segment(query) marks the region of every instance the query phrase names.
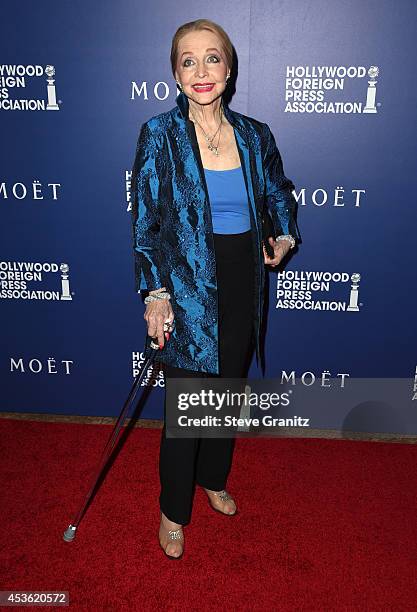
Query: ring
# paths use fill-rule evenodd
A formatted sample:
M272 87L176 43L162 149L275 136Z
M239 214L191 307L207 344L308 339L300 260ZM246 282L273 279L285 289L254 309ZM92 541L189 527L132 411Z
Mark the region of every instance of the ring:
M167 320L164 324L164 331L166 331L170 333L173 331L175 325L174 321Z

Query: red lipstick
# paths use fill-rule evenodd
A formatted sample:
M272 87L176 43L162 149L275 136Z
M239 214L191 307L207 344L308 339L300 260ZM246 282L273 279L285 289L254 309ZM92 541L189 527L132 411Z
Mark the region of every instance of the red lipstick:
M216 83L196 83L192 85L192 87L195 91L199 93L202 92L210 92L213 88L215 84Z

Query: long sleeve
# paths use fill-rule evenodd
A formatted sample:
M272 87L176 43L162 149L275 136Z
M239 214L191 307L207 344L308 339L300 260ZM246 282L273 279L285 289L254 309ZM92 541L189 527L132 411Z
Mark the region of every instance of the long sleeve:
M159 274L160 268L160 251L159 247L160 235L160 220L159 203L160 183L157 171L157 162L158 148L147 123L144 123L141 128L137 144L135 161L132 171L132 186L133 198L132 209L133 241L135 268L135 288L137 292L143 289L153 290L164 286Z
M264 163L265 189L267 205L271 214L275 232L275 236L286 234L291 234L297 244L301 239L296 223L295 216L296 201L292 193L294 186L292 182L285 176L281 156L276 144L275 139L268 125L264 123L264 137L267 142L266 151L264 155Z

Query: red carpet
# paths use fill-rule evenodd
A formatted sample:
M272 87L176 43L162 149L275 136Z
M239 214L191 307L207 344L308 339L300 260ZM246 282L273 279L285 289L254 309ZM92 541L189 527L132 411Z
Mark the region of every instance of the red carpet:
M133 429L81 523L75 540L68 544L61 538L80 504L112 426L45 423L0 419L2 500L0 590L69 590L72 610L245 610L322 611L417 610L417 480L416 476L417 446L406 444L310 439L238 439L228 489L235 495L240 513L235 517L225 517L210 509L204 492L197 490L191 524L185 528L186 546L183 559L173 561L165 558L157 540L159 521L158 495L159 491L158 462L160 430Z

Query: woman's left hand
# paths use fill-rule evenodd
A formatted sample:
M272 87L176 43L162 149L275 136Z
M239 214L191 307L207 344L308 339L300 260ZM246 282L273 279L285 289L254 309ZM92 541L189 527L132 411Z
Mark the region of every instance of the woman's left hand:
M289 240L283 240L277 241L273 238L269 236L268 240L274 250L274 256L275 257L271 258L267 255L264 244L263 246L262 244L264 256L264 263L270 265L274 267L278 265L288 252L290 250L291 244Z

